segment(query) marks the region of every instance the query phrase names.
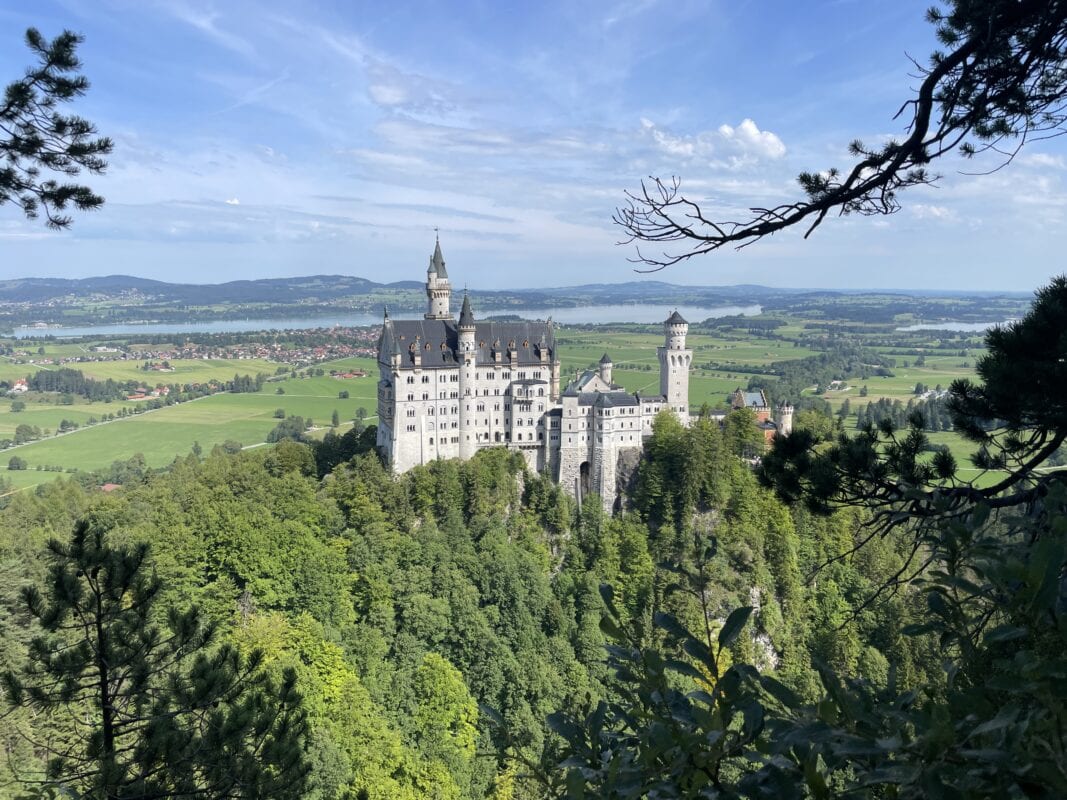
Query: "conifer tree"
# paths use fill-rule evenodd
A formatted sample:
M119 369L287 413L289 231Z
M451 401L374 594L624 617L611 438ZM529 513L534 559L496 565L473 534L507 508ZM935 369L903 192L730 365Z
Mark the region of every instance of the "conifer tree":
M77 524L69 544L50 541L51 567L45 591L29 586L24 592L25 604L43 632L30 643L28 662L21 671L2 675L8 701L52 717L66 734L41 744L51 755L44 781L34 781L38 788L86 798L300 798L307 771L303 756L304 714L291 670L277 687L261 675L261 654L242 657L234 647L215 643L217 628L199 623L196 608L184 612L156 607L163 583L149 569L147 545L113 546L103 525L84 519Z
M87 186L41 178L42 169L73 177L83 169L94 174L101 174L108 166L104 158L112 150L112 141L104 137L97 138L93 124L79 116L59 114L57 106L84 94L90 84L79 72L81 64L75 52L83 38L67 30L50 42L31 27L25 34L26 43L40 63L28 69L24 77L9 84L0 103L0 204L13 201L32 220L43 213L49 228L62 229L71 225L71 218L64 213L66 209L93 210L105 202Z

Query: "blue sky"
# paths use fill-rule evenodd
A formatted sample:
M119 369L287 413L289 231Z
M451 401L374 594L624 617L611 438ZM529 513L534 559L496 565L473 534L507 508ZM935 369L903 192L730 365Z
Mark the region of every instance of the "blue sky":
M684 189L727 218L752 205L782 202L797 196L796 173L847 165L846 145L855 137L870 142L902 132L893 114L917 82L907 56L925 60L934 45L923 2L840 0L822 3L713 1L336 3L148 0L0 1L0 81L7 83L31 62L20 35L31 24L50 37L67 27L86 36L80 52L93 88L73 107L116 141L109 173L90 182L108 201L102 211L77 217L71 231L56 234L0 205L0 277L132 274L166 280L201 282L307 274L352 274L382 281L422 278L437 225L453 282L480 289L632 281L632 247L619 247L611 212L645 175L682 176ZM1059 256L1067 250L1067 146L1057 139L1030 147L1008 168L982 177L959 174L997 165L944 163L940 185L906 192L903 211L892 217L831 219L807 241L790 232L739 252L721 252L650 276L680 284L1031 290L1064 269Z

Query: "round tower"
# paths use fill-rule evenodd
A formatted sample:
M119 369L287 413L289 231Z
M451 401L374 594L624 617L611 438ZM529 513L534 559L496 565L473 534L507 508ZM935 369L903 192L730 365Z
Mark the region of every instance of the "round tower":
M777 409L778 423L777 425L779 433L783 436L788 436L792 433L794 407L787 402L782 402Z
M683 425L689 423L689 371L692 361L693 351L686 348L686 338L688 330L688 322L675 310L664 323L665 343L658 351L660 366L660 392L664 397L669 408L676 413Z
M447 273L438 238L435 243L435 249L430 261L427 273L426 292L428 300L428 309L424 317L428 319L452 319L450 308L451 285Z
M470 459L477 449L477 436L474 423L475 417L474 406L476 402L474 396L476 360L476 326L468 295L465 292L458 327L459 389L459 455L461 459Z
M599 361L599 378L610 386L612 383L612 374L613 364L611 359L606 352Z

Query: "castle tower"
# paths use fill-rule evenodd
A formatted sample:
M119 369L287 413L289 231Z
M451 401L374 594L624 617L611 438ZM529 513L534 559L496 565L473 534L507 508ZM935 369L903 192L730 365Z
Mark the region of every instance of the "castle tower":
M466 460L473 456L477 448L474 409L476 402L474 395L476 360L476 327L468 296L465 292L458 327L458 347L460 362L458 382L459 406L459 458Z
M612 372L613 364L611 359L606 352L599 361L599 376L608 386L612 386Z
M778 415L778 431L783 436L788 436L792 433L794 407L787 402L782 402L777 409Z
M688 330L688 322L675 310L664 323L665 345L657 349L660 363L660 392L666 399L668 407L677 414L682 423L687 425L689 421L689 369L692 361L693 351L686 348L686 338Z
M451 285L447 273L438 238L435 244L435 249L430 261L427 273L426 292L428 300L428 310L424 316L427 319L452 319L450 308Z

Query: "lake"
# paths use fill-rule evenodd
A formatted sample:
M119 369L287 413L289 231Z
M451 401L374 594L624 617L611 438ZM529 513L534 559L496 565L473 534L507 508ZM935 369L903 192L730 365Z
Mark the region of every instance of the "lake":
M1003 325L1017 321L1013 319L997 322L990 322L968 323L955 322L923 323L897 328L895 330L904 332L924 330L945 330L959 332L980 332L999 325Z
M351 313L320 317L306 317L287 319L224 320L188 323L130 323L103 325L40 328L20 325L14 329L14 336L21 339L48 336L68 338L151 334L214 333L229 333L247 331L321 328L335 326L354 327L380 324L382 318L380 314ZM675 309L692 324L710 318L739 315L751 316L761 313L760 305L714 307L618 304L595 306L520 309L512 307L488 310L476 316L482 318L506 314L519 316L525 319L545 319L549 317L562 324L641 323L663 322ZM422 312L391 313L393 319L421 319Z

